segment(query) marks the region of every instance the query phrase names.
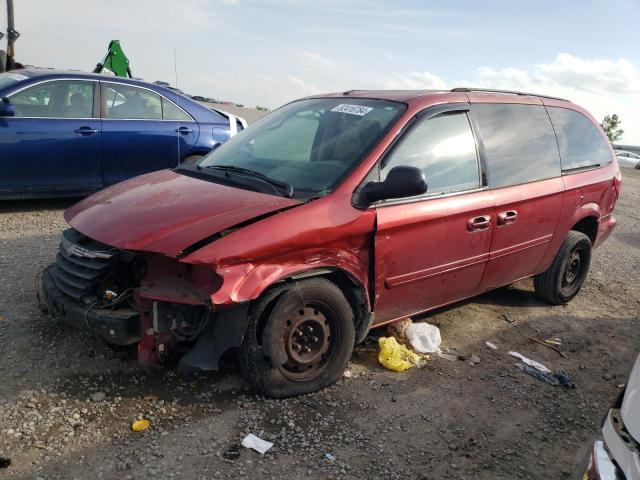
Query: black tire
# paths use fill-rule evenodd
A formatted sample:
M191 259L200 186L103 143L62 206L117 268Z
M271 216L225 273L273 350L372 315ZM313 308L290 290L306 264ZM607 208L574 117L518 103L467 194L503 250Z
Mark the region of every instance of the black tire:
M552 264L546 271L534 277L534 286L536 294L541 298L553 304L558 305L566 304L578 294L586 278L590 266L592 246L590 239L585 234L575 231L569 231Z
M339 287L327 279L318 277L276 287L257 300L250 312L249 326L239 352L239 360L244 376L261 395L276 398L283 398L313 392L328 386L341 377L352 352L355 340L354 314L351 307Z
M188 164L192 165L198 162L203 156L204 155L190 155L186 157L185 157L181 163L184 164Z

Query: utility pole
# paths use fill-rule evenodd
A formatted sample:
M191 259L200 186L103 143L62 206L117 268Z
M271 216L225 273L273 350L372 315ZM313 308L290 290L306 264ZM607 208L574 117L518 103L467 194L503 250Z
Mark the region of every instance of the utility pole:
M14 19L14 9L13 0L7 0L7 48L6 53L1 51L0 52L0 72L12 70L15 64L15 52L14 48L15 42L20 36L20 33L15 30ZM0 41L5 35L0 32Z

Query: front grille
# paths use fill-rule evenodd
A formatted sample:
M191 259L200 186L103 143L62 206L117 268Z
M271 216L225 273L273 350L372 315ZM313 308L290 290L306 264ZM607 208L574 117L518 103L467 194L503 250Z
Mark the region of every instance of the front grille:
M54 272L54 280L57 287L65 294L79 301L88 296L95 296L99 288L109 283L115 275L114 257L118 254L118 250L96 242L84 236L72 229L67 229L63 234L56 260Z

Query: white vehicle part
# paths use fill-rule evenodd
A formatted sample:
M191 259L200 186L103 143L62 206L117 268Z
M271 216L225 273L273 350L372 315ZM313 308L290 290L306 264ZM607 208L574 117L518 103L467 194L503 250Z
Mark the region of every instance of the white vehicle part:
M637 444L633 446L633 440L623 438L623 434L618 431L620 426L619 421L616 424L614 418L617 411L611 410L607 416L602 431L604 442L612 460L614 460L620 469L624 473L626 480L640 480L640 459ZM610 478L615 479L619 477L603 477L601 474L601 478L606 479Z
M241 117L232 114L226 111L212 108L215 112L227 117L229 121L230 128L229 130L230 136L234 136L238 133L238 129L237 122L240 122L243 128L247 128L247 123L245 119Z
M633 368L626 386L625 392L620 411L622 419L627 429L636 441L640 443L640 355L639 355Z

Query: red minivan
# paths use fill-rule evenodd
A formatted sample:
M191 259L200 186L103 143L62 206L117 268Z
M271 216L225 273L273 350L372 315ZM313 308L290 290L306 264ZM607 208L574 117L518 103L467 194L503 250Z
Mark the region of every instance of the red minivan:
M552 304L566 303L577 294L588 272L592 249L600 245L616 226L612 213L620 191L621 175L611 147L598 123L581 107L562 99L524 93L460 88L449 91L350 91L301 99L276 110L196 163L145 175L108 188L71 207L64 216L72 228L64 232L56 262L43 273L42 288L46 306L52 315L89 330L113 345L137 345L139 361L155 364L174 354L184 370L217 369L221 354L236 346L244 374L260 394L279 398L313 391L333 383L342 373L355 343L363 341L369 329L488 291L526 277L533 277L537 294Z

